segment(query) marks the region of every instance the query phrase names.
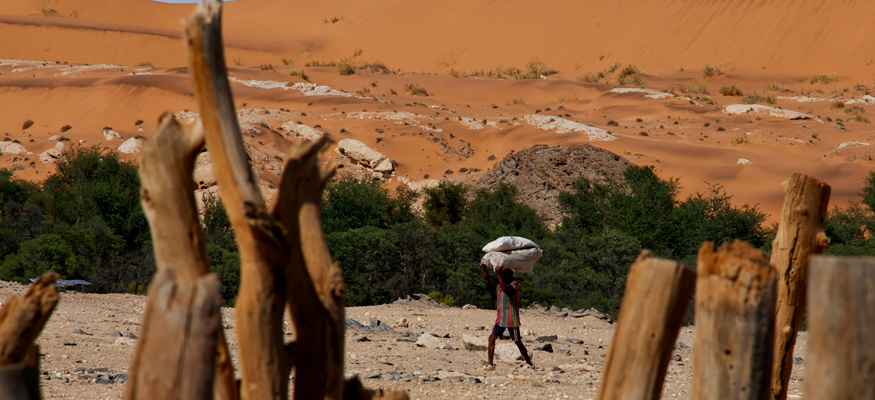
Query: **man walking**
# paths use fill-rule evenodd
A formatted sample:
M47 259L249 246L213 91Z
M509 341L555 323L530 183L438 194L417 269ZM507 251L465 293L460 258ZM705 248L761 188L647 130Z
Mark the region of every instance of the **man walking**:
M494 284L496 288L496 295L497 319L488 340L488 362L487 369L494 370L494 365L493 361L495 341L503 335L504 331L508 330L511 339L516 343L527 365L534 366L521 339L519 313L519 284L514 279L513 271L508 269L501 269L497 271L497 282L489 275L485 265L481 265L483 277L490 289Z

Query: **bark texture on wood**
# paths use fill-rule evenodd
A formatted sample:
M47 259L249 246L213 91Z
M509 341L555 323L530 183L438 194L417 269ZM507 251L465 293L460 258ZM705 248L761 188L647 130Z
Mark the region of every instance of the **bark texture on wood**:
M744 241L737 240L730 244L724 244L715 252L713 243L707 242L699 249L698 258L696 300L696 337L691 400L731 399L736 400L763 400L769 398L774 338L774 316L777 273L761 251Z
M35 341L44 327L57 304L59 297L55 282L60 276L56 273L51 271L43 274L34 281L22 297L9 297L0 309L0 365L26 363L38 367L33 356L35 352Z
M7 400L37 400L41 399L39 372L39 368L28 364L20 363L16 364L0 365L0 399Z
M207 274L196 280L178 279L174 268L164 268L159 270L150 286L143 323L127 385L125 399L130 400L143 399L181 400L185 399L206 400L213 398L213 390L218 332L221 327L219 283L215 274Z
M646 400L659 399L671 353L695 286L695 273L673 261L655 258L651 252L645 250L631 266L618 323L608 353L597 398L601 400L625 399Z
M286 302L285 266L288 261L288 245L284 233L268 212L250 168L236 117L225 63L221 33L221 3L215 1L209 4L201 2L191 17L183 22L183 33L188 52L190 70L198 98L207 146L210 152L222 199L236 236L241 260L241 281L236 304L236 322L242 374L241 397L248 399L280 399L288 396L288 373L291 363L283 340L282 317Z
M777 234L773 244L771 262L776 268L778 273L777 300L776 305L774 356L773 360L771 393L773 400L785 400L787 395L787 385L791 376L793 351L797 334L805 309L805 292L807 280L808 255L821 253L830 243L824 232L824 225L831 189L828 185L813 178L799 174L793 174L784 185L786 195Z
M145 145L140 158L141 200L143 208L150 225L157 267L160 273L166 269L173 270L173 278L190 286L209 273L210 268L194 196L193 170L196 157L204 145L203 132L199 125L181 126L171 113L167 112L161 118L153 136ZM196 340L215 342L217 347L214 353L216 360L215 399L236 400L239 396L227 344L222 329L215 331L216 337L197 337ZM208 332L190 332L184 329L174 331L179 337L165 337L161 339L184 343L195 338L197 334L207 334ZM152 319L161 319L167 316L151 314L144 317L144 331L150 331L150 324L162 324ZM134 359L145 364L144 368L152 368L158 361L148 354ZM148 351L149 345L142 342L137 351ZM181 304L191 304L183 299ZM139 396L131 392L131 396ZM134 369L139 368L135 363Z
M817 256L810 259L809 307L808 318L809 340L804 383L804 398L808 400L850 400L875 398L875 258L865 257L860 258Z

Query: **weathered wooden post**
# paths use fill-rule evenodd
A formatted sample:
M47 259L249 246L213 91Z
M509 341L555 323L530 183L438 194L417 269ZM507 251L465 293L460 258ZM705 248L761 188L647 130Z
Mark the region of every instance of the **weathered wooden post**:
M654 400L660 398L666 372L674 345L695 286L695 273L674 261L655 258L651 252L644 250L631 267L617 326L607 355L597 399L602 400Z
M803 393L806 400L848 400L875 399L875 257L843 257L817 256L810 259L810 265L808 326L809 342Z
M831 187L813 178L799 174L793 174L784 185L786 195L777 234L773 244L771 263L776 267L778 274L778 284L775 325L775 342L772 375L772 400L785 400L787 395L787 387L792 371L792 360L796 337L805 309L805 294L807 279L808 257L812 254L820 254L830 243L824 232L824 227Z
M57 273L51 271L42 275L33 282L24 295L7 299L0 310L0 399L17 400L37 400L41 398L39 374L39 362L38 349L35 342L56 306L59 299L58 291L54 284L59 277Z
M763 400L769 398L774 336L774 314L776 294L776 271L760 250L743 241L737 240L730 244L724 244L715 252L713 243L707 242L700 248L698 256L696 300L696 336L691 400L731 399L736 400Z

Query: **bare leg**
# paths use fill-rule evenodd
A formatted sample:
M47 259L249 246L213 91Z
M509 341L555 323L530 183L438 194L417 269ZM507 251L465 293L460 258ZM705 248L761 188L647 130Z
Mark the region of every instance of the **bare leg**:
M524 358L525 361L528 365L533 366L533 364L522 341L517 341L515 342L521 353ZM490 354L491 356L491 351Z
M497 337L495 334L490 334L489 338L488 339L488 365L493 366L494 366L493 362L494 348Z

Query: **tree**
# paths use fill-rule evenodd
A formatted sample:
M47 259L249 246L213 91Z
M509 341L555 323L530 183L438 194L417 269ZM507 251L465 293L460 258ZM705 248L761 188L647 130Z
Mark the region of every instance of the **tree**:
M416 193L401 187L396 191L396 198L389 197L389 191L381 185L380 181L372 180L359 181L350 176L342 176L329 182L325 190L326 194L322 204L323 225L326 233L341 232L368 226L374 227L387 228L397 223L409 222L416 218L412 211L412 205Z
M468 205L467 197L468 189L465 185L447 180L443 180L435 187L425 189L425 198L423 205L425 221L433 227L438 227L455 225L461 221Z

